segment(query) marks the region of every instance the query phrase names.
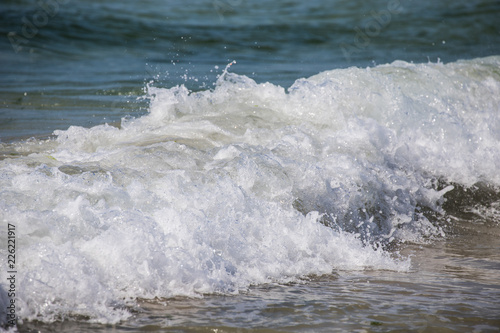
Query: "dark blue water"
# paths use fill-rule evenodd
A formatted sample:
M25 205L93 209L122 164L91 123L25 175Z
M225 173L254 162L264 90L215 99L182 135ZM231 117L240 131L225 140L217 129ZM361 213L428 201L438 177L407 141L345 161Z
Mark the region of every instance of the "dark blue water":
M126 115L137 116L145 111L147 104L140 100L146 83L152 81L158 86L171 87L181 83L193 90L207 89L213 86L217 74L232 60L238 61L232 70L261 82L271 82L287 88L298 78L311 76L325 70L355 66L365 67L400 60L418 63L432 61L448 62L500 54L500 35L497 22L500 12L500 3L496 1L412 1L408 0L374 1L259 1L227 0L120 2L44 0L39 3L35 1L3 1L0 5L0 140L9 141L14 138L51 134L54 129L65 129L71 125L90 126L106 122L116 122Z

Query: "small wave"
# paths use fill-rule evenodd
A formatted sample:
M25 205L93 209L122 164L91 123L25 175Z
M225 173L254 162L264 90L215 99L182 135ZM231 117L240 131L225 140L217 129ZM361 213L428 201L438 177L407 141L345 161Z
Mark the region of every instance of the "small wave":
M141 117L123 119L119 127L104 125L88 128L74 126L65 131L55 131L55 138L2 145L0 153L0 205L3 220L15 221L23 251L19 264L20 318L50 321L76 315L98 322L116 322L130 315L126 309L138 298L197 297L212 293L235 294L252 285L274 281L285 282L309 275L329 274L336 270L385 269L408 272L412 263L384 246L397 242L420 242L447 235L434 216L446 214L457 201L469 206L463 199L466 189L486 183L489 198L498 196L500 158L499 154L500 56L445 64L412 64L400 61L367 69L353 68L329 71L296 82L288 89L269 83L258 84L248 77L225 71L212 90L192 92L182 85L167 89L148 86L149 113ZM479 202L471 196L471 208Z

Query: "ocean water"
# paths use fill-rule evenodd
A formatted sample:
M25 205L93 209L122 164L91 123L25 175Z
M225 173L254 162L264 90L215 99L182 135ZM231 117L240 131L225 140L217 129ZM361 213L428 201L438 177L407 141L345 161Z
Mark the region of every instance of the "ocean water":
M24 332L128 332L151 331L202 332L496 332L500 331L500 79L500 34L497 23L500 12L499 1L287 1L201 0L178 3L155 0L140 2L4 1L0 6L0 240L0 329ZM12 327L9 315L15 315L17 325Z

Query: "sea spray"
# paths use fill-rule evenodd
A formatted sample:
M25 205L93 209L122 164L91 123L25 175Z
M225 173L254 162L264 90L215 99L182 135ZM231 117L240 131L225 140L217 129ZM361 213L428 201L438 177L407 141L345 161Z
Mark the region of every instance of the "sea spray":
M353 68L323 72L311 78L298 80L288 89L269 83L259 84L249 78L226 71L213 90L193 92L182 86L165 89L149 86L150 112L142 117L123 119L121 128L105 125L88 128L75 126L55 132L55 139L3 144L0 165L0 196L1 220L16 222L20 252L18 268L19 294L18 316L23 320L53 321L79 315L97 322L113 323L128 317L138 298L199 297L212 293L233 294L246 290L251 285L270 282L290 282L305 276L327 274L341 270L381 269L408 272L411 261L384 247L390 243L423 242L446 235L435 216L447 214L442 205L459 184L464 189L480 182L499 187L499 147L500 57L493 57L446 64L412 64L400 62L365 69Z

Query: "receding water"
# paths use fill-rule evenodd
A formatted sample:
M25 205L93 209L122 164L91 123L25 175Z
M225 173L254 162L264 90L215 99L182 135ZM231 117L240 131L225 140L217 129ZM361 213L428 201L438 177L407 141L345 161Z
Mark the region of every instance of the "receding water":
M128 321L115 325L100 325L70 321L45 324L34 322L22 326L22 331L39 330L50 332L69 331L90 332L94 331L125 332L154 331L211 332L333 332L357 331L370 332L471 332L496 332L500 324L500 318L498 314L498 301L500 294L498 271L500 267L498 226L485 223L483 227L497 230L495 234L478 233L472 237L469 231L462 230L446 241L430 245L405 245L405 254L411 254L413 263L411 271L402 273L384 270L367 270L360 272L338 271L324 276L309 276L293 283L281 284L267 284L251 287L244 293L231 296L215 295L197 299L183 298L147 300L138 301L131 311L133 315ZM464 229L469 229L471 223L462 221Z

